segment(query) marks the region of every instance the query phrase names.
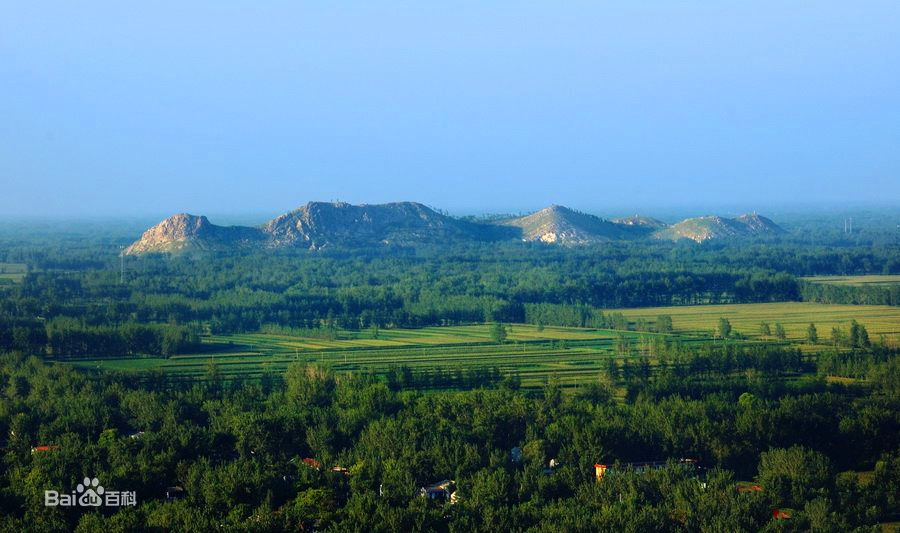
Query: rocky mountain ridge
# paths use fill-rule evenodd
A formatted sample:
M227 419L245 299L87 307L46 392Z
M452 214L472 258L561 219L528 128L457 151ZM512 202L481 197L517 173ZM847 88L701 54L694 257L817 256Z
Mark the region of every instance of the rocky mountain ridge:
M311 202L299 208L279 216L257 227L214 225L206 217L181 213L168 218L144 232L142 236L123 252L129 255L246 248L271 248L292 247L316 250L331 246L363 247L368 246L435 244L457 242L517 240L572 245L652 238L672 240L688 239L698 242L714 239L738 238L781 233L782 229L769 219L755 214L749 214L734 218L709 216L687 219L670 226L654 218L638 216L609 220L556 205L524 216L487 221L464 220L442 214L420 203L410 202L353 205L341 202Z

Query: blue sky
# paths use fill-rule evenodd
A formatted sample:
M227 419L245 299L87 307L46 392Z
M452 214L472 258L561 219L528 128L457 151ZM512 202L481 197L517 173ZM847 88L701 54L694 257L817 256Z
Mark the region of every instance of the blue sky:
M844 203L895 205L900 201L900 7L897 2L793 2L756 0L729 2L489 2L3 2L0 6L0 212L7 214L70 215L256 212L277 213L316 199L371 203L412 199L457 212L520 211L557 203L595 212L628 209L652 213L654 207L740 205L758 209L798 202L810 205Z

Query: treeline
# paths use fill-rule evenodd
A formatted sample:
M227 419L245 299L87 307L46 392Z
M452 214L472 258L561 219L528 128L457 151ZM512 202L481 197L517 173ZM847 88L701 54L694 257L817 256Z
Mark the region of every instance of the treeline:
M120 280L118 257L111 257L103 270L87 266L64 271L31 271L22 283L4 289L0 314L21 321L72 317L88 328L118 328L127 323L179 325L221 334L259 331L264 328L284 328L310 337L327 338L338 330L466 324L489 321L599 327L653 331L654 324L630 323L621 316L599 310L628 307L797 300L804 296L796 274L837 270L855 273L893 267L890 250L861 247L836 250L824 248L753 244L743 248L724 245L695 246L658 243L610 243L601 247L567 248L532 245L470 246L393 250L389 253L343 251L247 253L207 257L126 258L124 279ZM17 341L4 344L19 349L43 343L21 331ZM8 258L23 255L8 249ZM63 260L69 252L56 250ZM42 251L33 256L48 259Z
M747 346L735 344L687 346L658 339L643 346L630 344L623 336L624 343L618 346L620 356L607 357L603 375L609 384L626 387L630 398L651 389L654 395L682 394L692 397L701 397L705 391L701 386L695 390L686 385L687 381L698 385L702 382L721 384L737 378L742 387L737 394L749 390L744 376L750 371L759 376L765 376L764 382L771 384L784 376L814 373L817 368L815 359L804 356L799 349L780 346L762 345ZM479 388L501 386L514 390L521 386L521 376L517 374L504 374L495 366L484 366L449 368L439 366L413 368L404 365L391 367L385 372L383 378L392 391L443 389L470 390Z
M791 274L747 266L721 265L707 260L705 251L692 259L668 247L613 246L589 250L507 246L453 248L437 256L425 251L392 255L329 255L325 253L285 253L238 255L213 258L179 257L164 261L153 257L127 258L124 283L119 284L119 269L34 272L10 292L9 307L16 316L73 316L92 326L118 325L125 322L186 324L204 322L216 333L256 331L265 324L304 329L319 329L330 316L338 328L413 327L492 321L524 322L531 306L540 304L608 308L714 303L766 302L798 299L797 281Z
M680 378L690 376L710 379L723 377L752 370L772 376L777 376L787 373L799 373L815 370L814 364L807 360L799 349L773 345L705 344L700 347L687 348L681 343L670 345L663 344L654 348L655 365L650 372L650 359L647 354L637 358L610 359L606 373L611 380L615 381L621 378L628 384L636 379L663 378L669 376Z
M820 375L844 377L863 380L870 380L882 387L896 392L900 391L900 361L897 350L881 346L874 346L868 350L832 351L819 356L818 369Z
M807 301L832 304L888 305L900 306L900 284L878 285L845 285L806 281L800 280L799 285L799 293L802 300Z
M195 328L168 324L147 324L127 323L116 326L87 326L75 318L67 317L56 317L46 322L38 320L23 321L0 317L0 351L16 350L31 354L43 354L55 359L86 357L114 357L144 355L168 356L178 353L195 350L200 344L199 336Z
M521 323L570 327L583 327L603 329L630 330L648 332L668 333L673 331L672 318L668 315L660 315L653 321L647 321L641 318L632 323L620 312L605 312L600 309L584 305L538 304L524 304Z
M385 382L392 391L409 390L427 390L432 389L445 390L449 389L464 390L471 390L481 388L492 388L502 383L507 387L513 389L519 389L521 379L516 375L504 376L496 366L472 366L449 369L438 366L421 368L414 370L407 366L403 365L390 367L385 374Z
M0 352L9 351L17 351L28 354L42 354L46 345L47 339L45 324L39 319L14 317L0 315Z

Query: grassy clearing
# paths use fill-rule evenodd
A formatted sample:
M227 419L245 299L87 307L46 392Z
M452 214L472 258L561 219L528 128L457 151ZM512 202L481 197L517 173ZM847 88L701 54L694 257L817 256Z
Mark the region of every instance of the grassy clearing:
M0 262L0 280L8 280L15 283L21 282L27 273L27 265L22 263L6 263Z
M823 304L808 302L782 302L778 303L684 306L615 310L623 313L630 320L643 319L653 321L660 315L671 315L675 331L690 333L710 333L714 331L720 318L727 318L735 331L750 337L759 339L760 322L768 322L773 330L776 322L783 324L789 340L801 341L805 339L808 325L815 323L821 342L827 342L832 327L837 326L847 331L851 320L856 320L866 327L872 340L877 340L880 335L885 335L888 341L896 343L900 340L900 307L886 306Z
M900 275L862 275L858 276L826 276L804 277L803 280L813 283L820 283L834 285L867 286L876 285L889 285L900 284Z

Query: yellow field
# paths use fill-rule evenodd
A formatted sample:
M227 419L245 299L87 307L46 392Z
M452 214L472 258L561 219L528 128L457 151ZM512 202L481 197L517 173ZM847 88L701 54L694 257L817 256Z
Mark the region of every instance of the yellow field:
M807 302L784 302L780 303L685 306L613 310L622 313L631 320L641 318L652 321L659 315L671 315L675 331L690 332L713 332L717 326L719 318L727 318L735 331L751 337L759 337L759 326L762 321L769 322L773 332L776 323L780 322L784 327L789 339L800 340L806 339L806 329L811 322L815 324L821 341L828 342L832 326L838 326L846 331L853 318L866 327L873 342L882 334L891 342L900 342L900 307L833 304L822 304Z
M276 342L283 347L302 350L342 349L348 348L428 346L491 341L490 329L492 325L479 325L428 327L417 329L380 329L377 339L371 338L371 333L367 330L356 332L341 331L341 335L348 335L352 337L335 340L315 339L269 333L259 334L242 334L226 336L214 336L217 340L238 342L248 345L264 344ZM611 333L599 333L595 330L547 326L540 332L535 325L515 324L507 324L507 341L610 339Z
M825 276L805 277L800 279L810 282L837 285L849 285L853 286L870 285L885 285L900 284L900 275L862 275L858 276Z

